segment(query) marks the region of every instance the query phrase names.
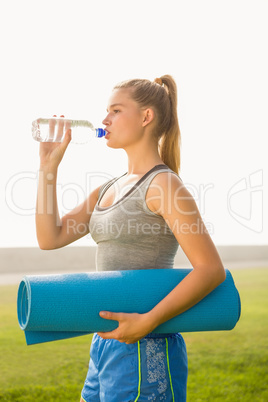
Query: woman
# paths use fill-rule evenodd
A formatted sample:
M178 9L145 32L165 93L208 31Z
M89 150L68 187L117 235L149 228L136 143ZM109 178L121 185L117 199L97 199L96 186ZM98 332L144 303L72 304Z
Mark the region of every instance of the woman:
M63 143L40 143L40 154L42 178L39 183L36 220L38 241L41 249L52 249L65 246L90 232L97 245L97 270L172 268L179 243L193 267L191 273L168 294L162 301L146 314L131 314L108 312L100 312L101 317L118 321L119 325L114 331L94 334L91 346L89 369L80 400L86 402L163 401L186 401L187 359L185 344L181 334L153 335L152 331L160 324L183 312L201 300L225 279L225 271L216 249L205 227L195 202L178 175L180 164L180 133L177 115L177 88L172 76L164 75L153 82L139 79L122 82L114 88L108 105L107 114L103 122L106 130L107 147L124 149L128 157L128 172L95 189L82 204L60 219L57 208L56 191L57 168L71 139L71 131L67 130ZM47 188L54 188L53 197L48 198ZM68 230L68 219L72 219L72 231ZM85 230L81 234L81 224ZM75 225L80 229L75 231Z

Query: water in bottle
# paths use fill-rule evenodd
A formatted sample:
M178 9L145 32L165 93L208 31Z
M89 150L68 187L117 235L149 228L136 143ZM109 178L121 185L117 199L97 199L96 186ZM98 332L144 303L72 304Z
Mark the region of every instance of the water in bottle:
M72 143L81 144L86 143L95 137L99 138L104 137L106 133L104 129L100 128L95 129L93 125L89 121L85 120L73 120L59 117L53 117L49 118L39 118L32 122L32 135L35 140L41 142L62 142L65 134L66 130L71 129L72 131Z

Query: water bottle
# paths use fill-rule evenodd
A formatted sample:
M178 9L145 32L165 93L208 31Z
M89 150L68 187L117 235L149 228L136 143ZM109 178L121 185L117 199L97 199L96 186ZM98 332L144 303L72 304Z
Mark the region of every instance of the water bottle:
M78 144L82 144L86 143L95 137L99 138L104 137L106 133L104 129L100 128L95 129L93 125L89 121L85 120L72 120L60 117L53 117L49 118L39 118L32 122L32 135L35 140L39 142L62 142L66 131L71 128L72 132L72 143Z

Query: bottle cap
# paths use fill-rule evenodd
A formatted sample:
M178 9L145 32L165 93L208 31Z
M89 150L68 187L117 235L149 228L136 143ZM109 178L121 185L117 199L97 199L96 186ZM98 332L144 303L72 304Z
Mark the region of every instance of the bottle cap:
M101 128L97 128L96 131L96 137L100 137L98 138L105 136L106 132L105 130Z

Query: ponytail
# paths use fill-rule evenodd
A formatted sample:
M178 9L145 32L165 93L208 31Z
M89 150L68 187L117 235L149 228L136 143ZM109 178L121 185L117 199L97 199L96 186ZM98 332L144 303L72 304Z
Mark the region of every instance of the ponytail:
M156 78L154 82L142 79L137 79L125 81L115 86L113 89L130 88L132 97L140 106L141 108L152 107L155 112L156 120L155 130L154 134L158 141L159 153L162 160L168 167L176 173L179 174L180 166L180 147L181 139L177 113L177 87L173 78L169 75L166 75Z
M177 112L177 87L175 82L173 78L169 75L165 75L160 77L161 82L168 94L170 103L170 123L168 127L164 132L160 138L159 143L159 150L160 156L164 163L172 170L178 174L180 170L180 154L181 138Z

